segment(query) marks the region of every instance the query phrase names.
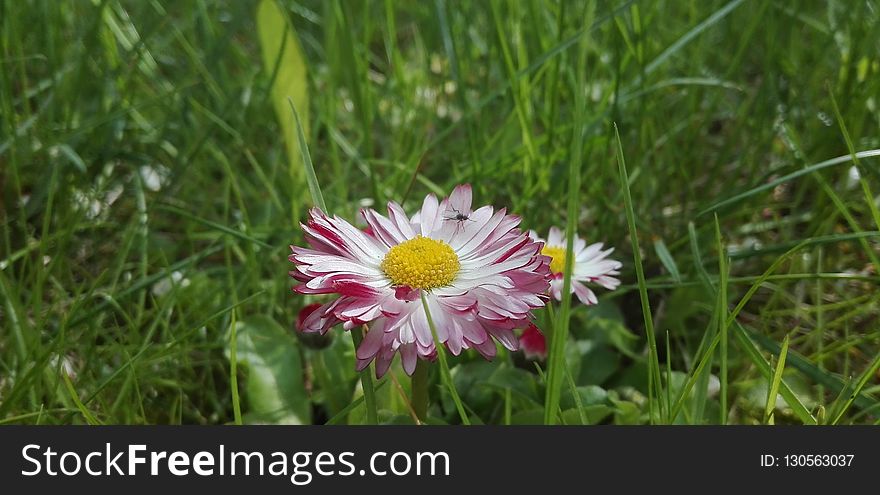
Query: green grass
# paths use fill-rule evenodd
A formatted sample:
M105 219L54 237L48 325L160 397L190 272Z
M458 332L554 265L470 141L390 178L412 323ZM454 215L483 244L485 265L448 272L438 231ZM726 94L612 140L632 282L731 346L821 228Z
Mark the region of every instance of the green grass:
M282 20L255 2L211 1L184 2L0 0L0 424L233 423L245 422L362 423L388 423L413 423L412 385L396 364L382 380L362 380L355 371L352 339L337 328L323 337L298 335L294 329L299 309L321 299L292 294L288 244L303 244L299 223L313 203L355 222L359 207L396 200L413 212L426 193L447 194L456 183L472 183L476 203L508 207L536 231L574 226L590 242L606 242L624 264L618 291L597 290L600 305L558 304L552 316L538 310L535 320L554 336L548 361L533 362L503 350L491 364L469 352L427 369L428 423L589 423L874 424L880 421L880 202L880 19L869 3L836 1L799 3L796 10L773 0L738 1L542 0L469 2L433 1L278 1Z

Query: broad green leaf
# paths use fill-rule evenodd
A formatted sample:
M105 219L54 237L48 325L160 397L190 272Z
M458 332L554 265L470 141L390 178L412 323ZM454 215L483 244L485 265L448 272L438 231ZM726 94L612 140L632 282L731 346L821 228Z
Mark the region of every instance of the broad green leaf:
M522 369L503 366L496 370L484 385L503 392L509 390L514 394L530 401L536 404L540 404L536 375Z
M580 425L584 424L591 425L597 424L610 415L613 411L612 407L602 404L596 405L584 406L582 411L586 417L586 423L582 423L579 411L575 408L568 409L563 411L562 416L563 424L570 425Z
M517 412L511 416L511 425L539 425L543 424L544 416L543 408L535 408Z
M261 47L264 68L272 77L271 100L281 127L290 165L290 173L296 184L304 184L304 172L296 124L292 118L288 96L292 99L299 115L304 136L309 137L309 103L307 79L307 69L304 56L295 31L286 14L278 5L275 0L262 0L257 8L256 24Z
M498 398L492 394L487 393L488 389L485 385L491 378L497 368L496 364L481 359L458 365L456 374L454 376L454 382L457 389L462 391L464 401L475 410L479 411L489 409Z
M616 304L608 300L603 300L597 305L590 307L583 330L578 333L598 343L608 343L622 353L634 359L640 359L639 355L632 349L639 338L626 327L622 313Z
M630 401L613 399L611 399L614 405L614 424L623 425L633 425L642 424L644 421L642 410L638 405Z
M603 388L593 385L587 386L580 386L576 388L579 400L575 400L570 389L564 391L560 402L560 406L564 411L563 416L569 410L573 410L577 413L578 401L587 417L589 424L594 424L612 412L608 398L608 393ZM569 424L580 424L580 419L578 416L577 421L565 421Z
M589 351L585 352L581 355L581 361L580 372L577 378L576 382L581 385L600 385L605 383L615 372L619 370L621 358L620 354L608 346L600 345L595 345Z
M284 328L271 318L264 316L254 316L236 324L236 334L237 344L236 355L238 364L248 370L243 394L249 409L244 422L294 424L310 424L310 402L304 386L302 361L297 342ZM228 337L226 355L230 355L230 340Z

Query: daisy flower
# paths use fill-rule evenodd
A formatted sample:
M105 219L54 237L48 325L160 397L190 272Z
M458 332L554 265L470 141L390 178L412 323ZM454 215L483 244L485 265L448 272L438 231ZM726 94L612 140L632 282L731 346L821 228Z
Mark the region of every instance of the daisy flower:
M538 360L546 359L547 353L546 340L543 334L533 323L529 323L528 327L525 328L519 338L520 346L524 353L527 359Z
M518 350L518 340L513 330L525 326L529 320L531 309L544 306L548 286L550 258L541 254L543 246L518 229L520 218L489 206L472 209L472 193L469 184L455 187L449 198L439 201L433 194L426 197L419 212L409 218L398 203L389 202L386 217L371 209L360 210L372 234L366 234L343 219L312 208L307 224L301 225L310 248L293 246L289 260L297 266L289 274L302 283L293 289L300 294L334 294L339 296L306 316L302 325L303 331L324 333L339 323L347 330L366 324L370 328L356 352L359 371L375 360L377 376L387 371L395 354L400 354L404 370L412 375L418 358L432 360L436 357L435 344L421 297L425 297L440 342L455 356L465 349L474 348L489 360L496 354L496 341L510 350Z
M297 319L295 327L298 332L303 332L305 328L305 322L308 317L316 310L321 307L321 303L312 303L307 305L300 309Z
M295 325L296 335L299 340L307 347L313 349L323 349L332 344L332 336L315 333L304 333L305 323L306 319L316 310L323 306L319 303L311 303L300 309Z
M597 298L593 291L584 282L595 283L609 290L615 290L621 282L616 278L622 265L618 260L606 259L609 254L613 252L613 248L602 251L603 243L597 243L587 246L585 240L575 234L573 249L574 258L572 266L571 290L583 304L592 305L598 302ZM550 293L557 300L561 300L561 295L563 283L563 274L566 263L566 237L563 231L555 227L551 227L546 242L533 230L528 235L536 242L545 243L541 253L552 258L549 268L551 273Z

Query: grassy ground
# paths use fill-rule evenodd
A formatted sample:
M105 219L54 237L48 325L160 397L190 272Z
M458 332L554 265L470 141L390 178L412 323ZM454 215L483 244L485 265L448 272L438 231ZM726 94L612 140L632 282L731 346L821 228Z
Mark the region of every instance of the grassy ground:
M675 1L280 1L296 32L308 73L306 95L295 46L268 65L267 41L285 39L276 15L257 23L257 3L225 1L1 1L0 15L0 423L99 423L364 422L349 336L335 329L327 339L302 338L293 331L299 309L312 300L290 293L288 245L302 240L298 225L310 200L284 88L289 88L306 123L312 161L329 210L354 220L358 207L394 199L412 210L427 192L448 193L456 183L471 182L478 202L509 207L539 232L574 219L582 236L614 246L624 265L621 290L601 293L598 307L572 306L569 345L560 347L565 356L558 421L569 423L876 423L880 417L880 295L879 290L880 23L875 2ZM548 364L503 351L493 364L470 354L451 360L453 376L474 423L542 422ZM383 422L410 422L406 376L397 371L375 385ZM460 421L435 369L431 372L432 416L438 422Z

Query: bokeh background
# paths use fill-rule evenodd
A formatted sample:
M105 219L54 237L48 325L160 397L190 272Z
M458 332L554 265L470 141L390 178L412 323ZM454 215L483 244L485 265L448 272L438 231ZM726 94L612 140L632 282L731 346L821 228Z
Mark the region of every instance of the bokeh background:
M291 294L287 245L303 241L298 225L311 203L289 100L297 107L327 208L354 221L359 208L395 200L412 210L427 193L447 194L457 183L472 183L477 203L506 206L539 231L566 223L571 163L581 175L576 222L581 236L616 248L614 256L624 263L620 290L600 293L600 305L573 308L561 418L566 423L874 423L880 418L879 217L880 29L875 1L668 0L332 1L2 0L0 12L0 423L359 423L364 421L351 341L339 328L320 339L296 333L297 314L316 299ZM475 422L505 424L541 422L545 362L503 351L492 364L467 353L451 361L455 383ZM382 422L412 423L407 404L409 379L396 369L377 384ZM640 249L663 383L648 383L649 348L635 269L633 239ZM459 421L434 372L430 415L438 423ZM617 123L630 181L621 184L613 123ZM630 234L623 197L630 188L636 236Z

